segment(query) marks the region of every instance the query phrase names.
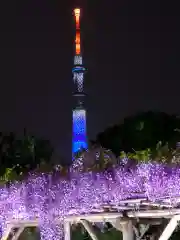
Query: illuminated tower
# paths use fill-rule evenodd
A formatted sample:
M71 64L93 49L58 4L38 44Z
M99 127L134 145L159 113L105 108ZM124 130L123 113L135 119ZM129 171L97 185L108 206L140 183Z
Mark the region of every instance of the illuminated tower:
M75 49L74 62L74 66L72 70L73 75L74 89L73 95L75 101L75 105L73 109L72 124L72 131L73 129L72 136L72 153L73 155L77 152L82 149L86 149L87 147L86 125L86 111L84 107L84 96L85 98L84 89L84 77L85 69L83 66L83 62L81 44L81 39L80 18L80 10L81 9L78 8L74 9L75 29Z

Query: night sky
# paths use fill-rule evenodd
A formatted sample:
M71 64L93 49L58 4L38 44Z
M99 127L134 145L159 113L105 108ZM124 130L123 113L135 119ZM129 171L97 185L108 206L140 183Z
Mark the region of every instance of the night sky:
M180 25L179 8L175 1L138 1L116 0L112 1L102 0L88 0L79 5L82 9L82 18L84 62L89 71L85 77L85 85L87 96L86 104L88 113L88 132L89 138L94 138L98 132L111 125L122 121L124 117L138 112L151 109L165 111L171 113L180 113L180 82ZM71 70L73 62L73 27L72 8L78 5L74 2L58 0L26 0L22 1L13 1L12 5L7 1L9 5L2 8L4 15L1 31L1 65L0 78L1 82L0 93L0 131L14 131L20 134L25 126L33 134L51 140L57 151L64 156L71 155L71 138L72 80Z

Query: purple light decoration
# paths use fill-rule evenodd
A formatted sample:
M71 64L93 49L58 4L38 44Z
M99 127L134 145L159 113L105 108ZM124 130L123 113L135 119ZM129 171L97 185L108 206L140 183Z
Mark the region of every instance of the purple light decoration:
M109 171L98 173L89 172L85 173L81 173L76 171L70 173L69 179L63 179L58 177L58 173L54 175L46 174L42 174L39 176L30 176L28 180L21 183L17 182L8 187L0 188L0 225L4 231L7 222L13 218L16 219L32 220L37 217L39 218L41 237L42 240L58 240L63 238L63 220L67 215L76 215L91 212L93 208L97 208L105 204L112 204L116 205L120 200L141 196L148 197L148 199L154 201L163 197L168 197L172 199L176 196L180 195L180 168L175 166L170 168L161 164L140 164L130 170L126 168L126 164L124 167L117 166ZM62 220L60 224L58 225L52 222L57 218Z

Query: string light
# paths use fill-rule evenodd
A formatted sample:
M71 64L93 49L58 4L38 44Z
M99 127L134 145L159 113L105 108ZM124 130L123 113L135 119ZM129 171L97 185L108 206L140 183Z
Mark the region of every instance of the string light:
M150 164L140 164L132 169L127 169L126 165L123 167L117 166L110 171L106 171L99 173L88 172L84 173L80 172L71 172L68 179L60 179L58 173L53 175L47 174L41 174L38 176L31 175L28 180L21 183L17 182L12 184L8 187L0 188L0 224L3 231L5 228L5 223L11 219L28 220L32 220L37 217L38 217L40 225L41 237L42 240L50 240L48 239L58 240L63 238L63 220L67 215L89 213L95 208L99 207L105 204L112 204L116 205L121 200L144 195L144 197L148 197L149 200L154 200L164 197L172 198L180 194L180 168L174 167L169 168L161 164ZM60 220L60 224L56 225L53 220L58 218Z

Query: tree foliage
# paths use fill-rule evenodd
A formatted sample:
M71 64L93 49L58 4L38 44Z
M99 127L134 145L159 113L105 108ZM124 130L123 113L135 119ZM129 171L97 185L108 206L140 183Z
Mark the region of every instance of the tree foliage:
M123 150L120 154L120 159L122 159L127 158L131 160L135 160L136 163L146 163L152 161L152 162L156 162L170 164L180 164L180 149L179 147L175 148L170 148L168 144L162 145L162 142L158 142L155 149L154 147L153 149L148 148L144 150L142 150L126 153Z
M99 240L123 240L122 233L114 228L108 229L104 228L103 231L96 226L93 226L93 230L94 230ZM72 236L72 240L91 240L91 238L87 232L82 225L75 225L73 228L71 236Z
M31 136L25 133L22 138L19 138L13 133L4 134L6 133L0 133L0 178L2 183L7 181L16 180L25 174L36 169L41 165L50 163L53 152L53 148L49 141Z
M113 153L112 152L112 151L105 149L101 147L95 146L96 147L92 147L87 151L81 152L81 154L73 161L72 166L73 169L79 171L99 171L111 168L113 165L117 165L117 159Z
M140 151L146 149L156 150L157 145L160 141L162 146L166 145L168 143L168 148L174 148L175 144L180 141L180 118L175 115L170 115L165 113L159 112L145 112L124 119L124 123L110 127L105 130L105 131L98 134L96 139L96 143L100 144L101 146L112 150L118 157L119 153L123 151L127 153L135 153L135 151Z

